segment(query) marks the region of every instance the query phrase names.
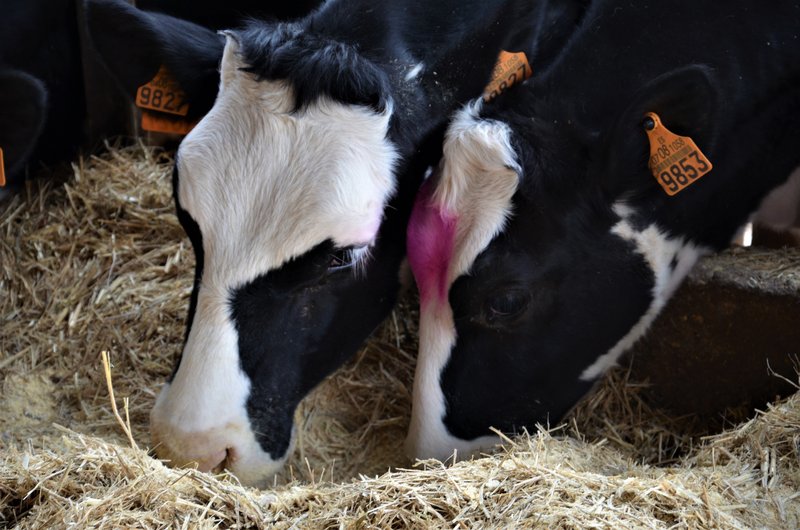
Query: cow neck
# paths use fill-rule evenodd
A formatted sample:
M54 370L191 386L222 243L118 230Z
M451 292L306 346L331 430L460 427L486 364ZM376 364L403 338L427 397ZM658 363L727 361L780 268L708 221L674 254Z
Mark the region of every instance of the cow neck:
M770 46L765 46L763 33L755 29L734 39L703 39L703 45L670 46L659 40L668 30L662 27L655 35L643 31L636 51L618 39L629 39L629 28L639 25L641 12L634 9L617 9L619 2L596 2L562 54L542 77L486 107L483 116L492 119L502 119L516 132L515 139L526 150L535 150L528 138L537 138L535 130L557 122L561 133L571 127L575 134L600 138L612 128L642 87L665 72L691 64L712 64L724 111L717 113L714 125L718 131L726 131L710 146L705 146L708 156L717 167L692 189L670 199L656 184L650 193L636 197L639 212L648 212L640 221L643 225L654 222L671 233L682 235L710 248L723 248L771 189L781 184L800 163L799 140L797 131L800 70L800 47L792 44L796 38L795 18L787 15L785 24L771 29ZM764 166L753 160L740 160L740 153L753 150L755 144L761 152L775 153L777 159ZM597 61L598 50L611 48L630 51L617 54L614 61ZM708 221L709 208L724 204L713 222ZM665 55L643 60L644 54L651 49ZM724 34L724 19L714 20L710 17L707 22L722 25L717 33ZM766 143L755 131L773 131ZM653 178L644 165L640 174ZM645 132L641 130L643 145L647 145ZM597 20L606 21L599 28Z

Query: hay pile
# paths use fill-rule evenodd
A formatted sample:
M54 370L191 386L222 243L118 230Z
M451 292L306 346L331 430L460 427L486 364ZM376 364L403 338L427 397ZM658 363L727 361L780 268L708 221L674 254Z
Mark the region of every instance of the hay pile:
M25 194L0 205L0 448L0 527L41 528L73 526L107 528L138 527L413 527L714 528L800 528L800 396L795 396L752 421L698 444L692 419L674 419L649 408L625 370L616 370L560 431L519 438L490 457L446 467L429 461L410 469L400 450L408 419L416 330L412 299L400 307L354 359L304 401L298 413L300 437L289 466L270 491L241 488L234 479L169 468L128 444L111 411L99 355L103 349L111 353L115 391L120 405L127 396L133 437L146 447L148 411L181 345L193 265L193 254L173 214L169 188L170 158L162 152L137 147L113 150L78 167L65 187L48 181L31 184Z

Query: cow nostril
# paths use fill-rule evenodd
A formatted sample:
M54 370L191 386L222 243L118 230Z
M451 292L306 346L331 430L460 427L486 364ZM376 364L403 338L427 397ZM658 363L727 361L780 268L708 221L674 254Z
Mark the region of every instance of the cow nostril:
M234 448L230 447L224 450L224 455L219 462L215 465L211 471L214 473L222 473L225 469L229 469L232 464L238 459Z
M222 450L204 459L197 460L196 462L198 470L205 472L209 472L210 471L215 472L223 467L227 458L227 450Z

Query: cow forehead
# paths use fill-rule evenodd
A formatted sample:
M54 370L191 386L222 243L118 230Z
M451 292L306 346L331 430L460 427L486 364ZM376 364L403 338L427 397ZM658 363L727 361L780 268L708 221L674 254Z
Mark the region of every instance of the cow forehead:
M242 71L240 78L224 87L211 111L186 138L180 147L178 197L181 205L195 219L201 230L208 274L203 281L244 282L275 268L326 240L341 246L370 244L375 239L386 203L394 190L393 166L397 155L386 135L392 108L383 113L322 98L294 113L292 88L281 82L257 81Z

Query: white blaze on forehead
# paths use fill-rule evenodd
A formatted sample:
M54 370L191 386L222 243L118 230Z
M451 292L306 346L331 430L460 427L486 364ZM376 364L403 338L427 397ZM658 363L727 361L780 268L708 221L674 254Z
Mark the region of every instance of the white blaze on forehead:
M330 240L340 246L371 244L375 239L387 201L394 190L393 166L396 158L395 150L386 137L391 111L379 114L365 107L339 103L323 97L295 113L292 88L281 82L258 81L250 74L239 70L242 65L236 51L236 43L229 37L222 63L222 87L214 107L182 143L179 154L179 201L200 226L206 258L203 282L230 287L244 283L304 253L325 240Z
M616 363L620 356L642 337L666 303L700 257L710 250L695 245L679 237L671 238L654 224L638 232L628 220L635 212L625 204L619 203L614 206L614 210L621 220L611 228L611 232L621 238L634 244L636 251L644 257L654 276L654 284L652 292L653 299L647 311L623 338L610 350L599 358L583 371L581 379L587 381L595 379Z
M449 128L445 140L439 178L426 207L436 210L435 215L418 218L455 220L455 231L452 248L441 250L451 254L431 260L447 267L446 273L434 278L436 272L425 266L438 233L435 226L410 227L418 237L408 244L427 248L408 248L410 262L417 265L415 272L421 295L419 356L415 374L411 423L405 449L411 457L447 459L455 450L463 457L500 442L498 436L485 436L472 440L462 440L450 435L444 423L446 405L440 379L456 340L456 331L452 313L446 294L455 279L468 272L477 257L502 229L511 209L511 199L517 188L520 169L510 142L510 129L503 123L479 119L478 114L481 104L479 100L458 113ZM437 285L437 281L446 281L446 286ZM414 258L417 251L422 257Z

